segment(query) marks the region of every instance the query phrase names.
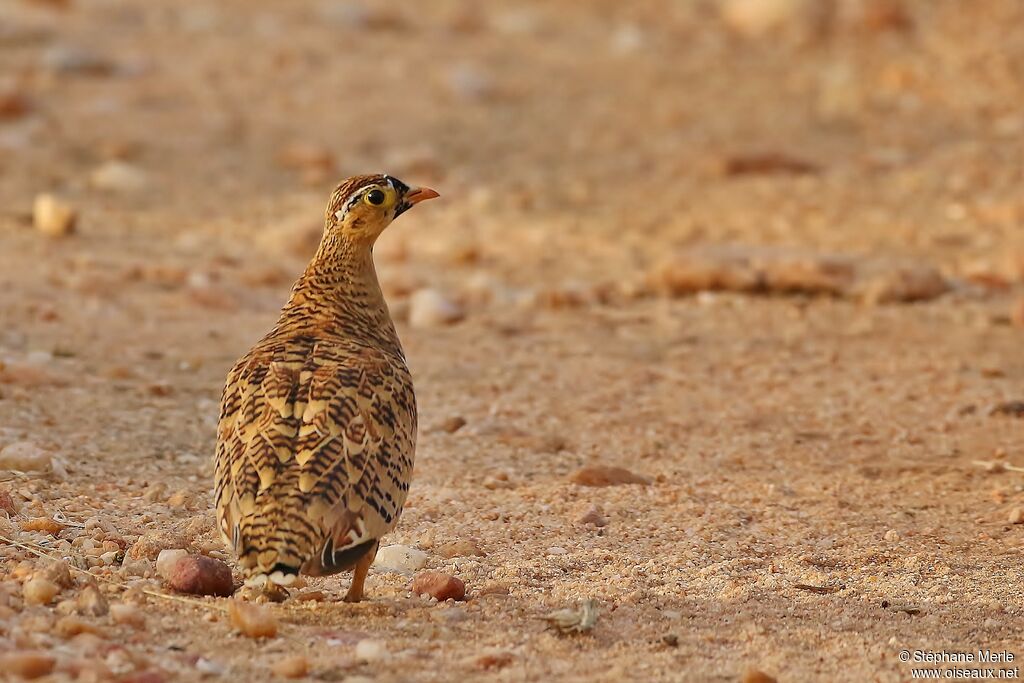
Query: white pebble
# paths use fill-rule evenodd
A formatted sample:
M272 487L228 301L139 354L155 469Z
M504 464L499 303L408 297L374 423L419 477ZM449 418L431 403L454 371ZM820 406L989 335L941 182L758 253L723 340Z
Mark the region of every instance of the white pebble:
M216 661L200 657L195 663L195 667L200 673L213 676L218 676L223 675L226 671L226 667L222 664Z
M378 552L372 566L388 569L403 571L415 571L424 567L429 557L427 553L419 549L401 545L392 545L381 548Z
M169 580L172 575L174 568L180 559L188 556L188 552L184 549L164 549L159 552L156 563L156 570L159 576L165 580Z
M23 472L38 471L49 471L53 465L51 456L33 443L26 441L20 441L8 445L0 451L0 470L11 470Z
M463 309L456 303L437 290L428 288L418 290L411 295L409 303L409 324L415 328L427 328L450 324L460 321L465 315Z
M132 165L121 161L109 161L95 169L90 176L90 183L97 189L116 192L129 191L137 191L146 187L148 183L147 175L143 171Z
M355 655L358 660L369 662L386 660L389 656L385 643L379 640L365 639L358 642L355 647Z

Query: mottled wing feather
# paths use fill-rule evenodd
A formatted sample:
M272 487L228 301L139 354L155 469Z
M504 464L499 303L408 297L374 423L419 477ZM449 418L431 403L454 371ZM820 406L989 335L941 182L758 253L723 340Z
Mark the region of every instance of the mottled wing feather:
M363 347L356 352L335 347L318 347L314 357L317 367L310 381L309 398L303 418L305 424L313 425L324 439L302 467L300 489L315 501L335 554L381 536L393 527L404 503L412 471L415 428L415 408L411 383L403 363L381 352ZM321 564L330 559L321 557Z
M370 539L379 538L396 524L411 478L416 427L416 412L411 380L402 360L378 350L353 344L327 345L314 343L304 355L280 347L244 358L230 373L223 397L217 453L217 506L225 539L234 545L245 569L263 568L268 563L302 564L307 573L318 574L337 570L331 559Z

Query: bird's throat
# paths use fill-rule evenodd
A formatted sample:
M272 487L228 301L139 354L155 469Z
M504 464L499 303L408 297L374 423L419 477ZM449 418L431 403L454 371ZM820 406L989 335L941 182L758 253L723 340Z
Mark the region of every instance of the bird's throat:
M321 248L294 286L289 301L283 309L279 325L304 319L313 334L327 334L358 339L401 350L389 311L379 284L370 249L362 245L339 245L326 249L322 243Z

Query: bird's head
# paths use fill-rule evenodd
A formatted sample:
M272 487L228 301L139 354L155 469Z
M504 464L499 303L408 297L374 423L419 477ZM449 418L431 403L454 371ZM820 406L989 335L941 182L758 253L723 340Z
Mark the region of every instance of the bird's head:
M383 174L374 174L351 177L339 184L332 194L325 216L328 231L336 232L337 236L352 243L372 246L376 239L395 218L420 202L440 196L435 190L423 187L412 187L393 177Z

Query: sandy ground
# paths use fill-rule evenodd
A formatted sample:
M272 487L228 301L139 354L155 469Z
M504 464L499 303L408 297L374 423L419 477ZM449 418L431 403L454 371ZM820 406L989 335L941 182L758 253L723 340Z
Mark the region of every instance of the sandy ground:
M1017 0L764 3L779 15L709 2L495 2L480 10L441 0L385 8L354 2L20 2L0 0L0 461L28 448L45 471L0 473L1 535L80 568L49 605L26 605L22 585L48 565L24 548L0 543L0 652L52 656L55 669L41 680L270 680L281 659L301 654L313 681L754 681L897 680L912 678L899 651L1010 651L1021 657L1024 476L1024 423L1010 402L1024 398L1024 114L1024 7ZM148 531L229 560L210 528L213 441L221 383L231 363L268 328L315 242L325 199L339 177L380 170L438 189L444 196L392 225L376 252L414 375L422 417L414 486L402 522L388 540L428 552L428 566L464 579L468 600L437 604L409 594L410 574L375 569L364 604L341 604L347 577L309 581L322 598L265 606L281 622L278 637L256 641L233 632L222 600L170 601L151 561L132 559L130 549ZM798 254L790 286L689 294L662 285L664 259L725 244L769 259ZM814 286L826 257L928 268L943 285L909 303ZM53 239L32 228L33 199L54 192L79 213L74 233ZM433 287L466 313L457 324L409 325L411 292ZM598 601L599 621L587 634L559 635L539 617L587 598ZM110 603L139 606L144 627L81 607L91 570ZM624 466L650 483L598 487L573 484L574 472L591 465ZM480 554L451 551L459 540L473 541ZM596 508L604 526L580 521Z

